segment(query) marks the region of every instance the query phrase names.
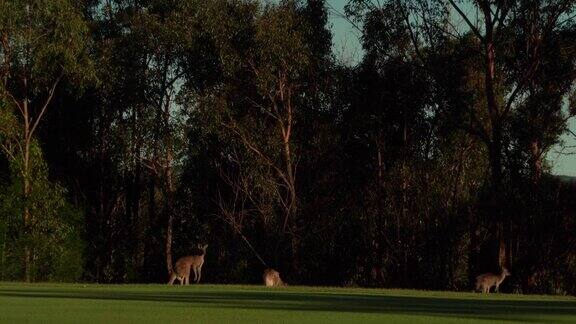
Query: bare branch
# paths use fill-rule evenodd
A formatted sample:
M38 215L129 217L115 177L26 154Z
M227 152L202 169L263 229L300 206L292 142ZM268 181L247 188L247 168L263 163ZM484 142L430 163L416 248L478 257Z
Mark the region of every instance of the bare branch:
M253 152L263 160L265 164L275 170L278 175L283 181L285 183L289 186L289 181L286 177L281 169L276 166L274 162L264 154L250 141L246 137L237 127L223 123L223 126L231 130L234 134L238 135L238 136L248 149Z
M61 74L55 81L52 86L49 92L49 94L39 114L34 122L34 123L28 135L29 138L26 140L30 140L32 138L33 134L46 111L48 106L52 100L55 90L61 79L63 75Z
M331 4L327 2L326 7L337 17L345 20L360 33L363 33L363 28L351 19L344 13L339 11L335 8Z
M448 0L452 6L459 14L464 20L473 33L474 33L483 43L485 39L480 32L476 26L474 26L467 16L458 6L453 0Z
M7 155L11 158L10 159L14 160L16 159L11 149L6 146L5 144L1 143L0 142L0 146L5 153Z
M20 104L19 102L9 91L5 90L4 92L13 102L16 106L20 112L22 116L26 116L25 115L23 108Z

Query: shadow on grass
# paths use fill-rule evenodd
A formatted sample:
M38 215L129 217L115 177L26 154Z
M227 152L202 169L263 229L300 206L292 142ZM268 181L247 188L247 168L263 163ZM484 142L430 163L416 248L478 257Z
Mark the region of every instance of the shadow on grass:
M368 295L321 293L310 292L304 293L278 289L267 291L231 291L219 290L199 291L191 290L183 291L167 290L163 291L121 292L115 289L36 289L32 287L17 289L8 289L0 288L0 297L79 299L99 300L146 301L186 303L186 307L236 308L293 311L311 311L394 314L401 315L418 315L496 320L548 322L576 322L576 301L530 301L494 299L467 299L408 296Z

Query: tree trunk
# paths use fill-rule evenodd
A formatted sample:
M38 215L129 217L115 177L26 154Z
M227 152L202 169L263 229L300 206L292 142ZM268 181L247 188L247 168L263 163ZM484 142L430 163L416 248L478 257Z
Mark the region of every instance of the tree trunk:
M135 265L137 269L141 270L144 264L145 252L145 232L146 224L144 220L142 215L141 208L143 186L141 174L141 171L138 167L136 174L135 180L136 182L135 195L133 203L133 214L135 226L136 235L135 235L137 242L136 241L135 252L134 250L136 256Z
M132 185L133 190L132 195L131 208L132 222L131 226L134 228L136 241L133 247L133 251L135 258L134 265L140 274L144 265L145 251L145 223L142 216L141 210L141 206L143 191L142 170L142 166L141 162L142 158L142 138L141 131L139 128L139 124L141 113L141 107L139 104L134 110L133 115L132 126L134 131L134 135L132 140L135 144L133 153L134 165L135 165L134 174Z
M173 157L174 153L173 150L172 133L168 133L165 172L166 196L166 204L167 222L165 250L166 256L166 262L168 274L171 275L172 271L172 249L173 231L174 195L175 189L173 177ZM169 129L170 115L170 98L167 98L164 114L164 122L167 129Z
M172 258L173 222L173 194L174 190L172 178L171 171L167 171L167 190L166 205L167 219L166 240L165 245L166 261L167 269L169 276L172 272Z
M478 274L477 270L479 262L479 256L478 249L479 251L480 240L477 221L477 215L470 209L468 210L469 222L469 227L470 239L468 251L468 282L473 283L475 279Z
M532 167L532 173L533 181L536 185L540 181L542 174L542 150L540 141L534 138L530 144L531 161Z
M491 179L491 192L494 200L498 199L501 193L502 179L503 175L502 152L502 144L500 130L498 129L494 129L493 132L494 133L492 142L488 146L490 160L489 161L490 165Z
M293 123L293 109L291 99L291 90L285 90L283 83L281 81L280 86L280 96L283 104L286 110L286 126L282 121L280 124L280 128L282 135L284 154L286 166L286 173L288 182L287 184L287 188L289 192L289 200L286 212L286 216L284 224L284 232L288 223L288 219L296 212L297 204L296 183L294 166L292 152L290 148Z
M511 229L509 216L502 213L503 206L502 187L503 168L502 163L502 151L501 134L499 128L494 128L493 133L493 139L489 149L491 172L491 183L490 212L492 215L491 222L495 224L498 244L498 264L500 268L505 267L509 264L508 255L509 243L511 234L509 229Z
M28 100L26 98L23 100L24 122L24 149L22 177L23 177L23 198L24 202L23 217L24 233L25 237L24 254L24 274L26 282L31 282L31 248L29 244L31 217L29 207L29 198L31 193L30 176L30 147L31 143L30 132L30 124Z
M294 214L297 207L297 203L296 186L294 173L291 153L290 146L290 138L286 137L284 140L284 150L286 162L286 167L288 182L288 189L290 198L288 206L286 219L286 223L288 222L288 218Z
M156 177L150 177L148 183L147 189L148 195L148 216L149 228L152 229L157 227L161 229L163 219L159 219L157 211L156 190L157 185L156 182ZM149 246L150 241L146 241L144 246ZM157 252L156 247L147 249L153 249Z
M504 224L509 222L508 215L504 216L501 212L502 179L503 175L502 152L503 138L501 120L501 112L498 105L495 92L496 56L493 36L493 24L489 5L486 3L483 8L485 19L486 34L485 39L485 57L486 61L485 74L485 87L487 102L487 108L490 119L490 125L492 137L489 146L491 173L491 186L493 213L496 219L499 247L499 252L507 250L510 234L507 230L510 230L509 225L505 228ZM501 267L508 263L507 257L508 253L499 253L498 262Z

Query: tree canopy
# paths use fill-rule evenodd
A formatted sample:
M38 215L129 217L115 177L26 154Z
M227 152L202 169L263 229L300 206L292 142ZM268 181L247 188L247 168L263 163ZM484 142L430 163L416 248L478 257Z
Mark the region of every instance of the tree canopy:
M515 292L576 293L576 227L575 181L553 175L547 154L571 132L567 124L576 112L576 2L571 0L539 1L349 0L343 13L332 12L329 0L260 1L256 0L145 0L37 1L0 1L0 167L0 280L82 280L98 282L166 282L177 258L197 252L197 245L209 243L203 280L220 283L260 282L264 268L276 268L288 283L467 290L477 274L507 268L514 274L502 289ZM330 14L347 19L360 32L363 55L358 64L343 63L333 52Z

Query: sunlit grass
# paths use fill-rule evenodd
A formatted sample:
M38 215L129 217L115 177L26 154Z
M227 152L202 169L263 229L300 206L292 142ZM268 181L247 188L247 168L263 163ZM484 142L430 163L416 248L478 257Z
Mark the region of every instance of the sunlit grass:
M312 287L293 287L269 289L258 286L199 285L195 286L140 285L40 284L0 283L0 321L13 323L30 322L50 322L163 323L378 323L386 322L395 323L442 323L511 322L519 321L561 323L576 322L576 298L568 297L492 294L488 296L480 294L428 291Z

